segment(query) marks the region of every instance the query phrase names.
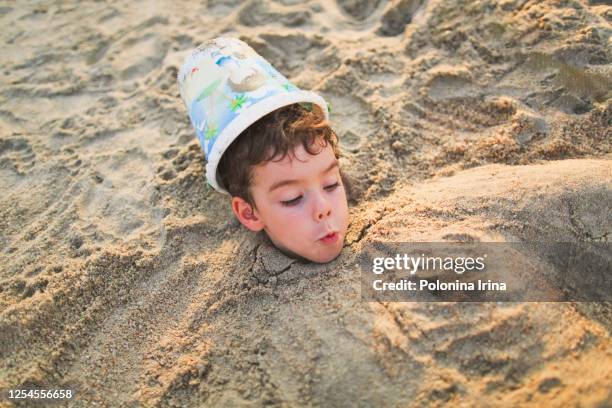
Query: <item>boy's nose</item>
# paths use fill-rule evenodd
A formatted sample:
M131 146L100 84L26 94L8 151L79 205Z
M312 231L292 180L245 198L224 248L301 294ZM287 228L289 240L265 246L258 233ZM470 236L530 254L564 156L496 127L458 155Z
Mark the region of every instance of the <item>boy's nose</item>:
M328 217L331 213L331 208L330 208L325 211L322 211L318 212L317 217L319 221L320 221Z
M318 196L315 205L315 218L317 221L321 221L325 219L330 216L331 212L331 203L326 199L320 196Z

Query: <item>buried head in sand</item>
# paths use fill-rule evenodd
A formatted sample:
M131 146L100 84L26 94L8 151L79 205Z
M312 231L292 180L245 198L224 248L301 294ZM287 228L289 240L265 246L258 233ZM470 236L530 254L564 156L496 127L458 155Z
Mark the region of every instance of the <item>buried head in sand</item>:
M263 230L277 248L286 254L299 259L320 263L328 262L336 258L342 250L348 224L348 209L345 181L340 172L338 140L328 121L328 105L320 95L297 88L245 43L233 38L218 38L201 44L186 59L178 75L180 93L207 159L206 171L208 182L216 190L230 195L233 213L244 226L255 232Z
M231 156L243 158L235 167L233 184L230 177L221 179L230 181L224 184L237 186L232 202L232 208L239 221L252 231L264 230L276 247L288 255L316 262L327 262L333 260L342 250L348 224L348 213L347 200L333 139L318 138L310 142L306 141L292 148L292 152L273 154L271 160L246 159L254 155L255 149L249 149L247 142L233 151ZM228 174L232 174L230 159L222 163ZM268 137L273 137L282 133L274 131ZM252 180L241 185L240 180ZM249 163L262 161L254 166Z

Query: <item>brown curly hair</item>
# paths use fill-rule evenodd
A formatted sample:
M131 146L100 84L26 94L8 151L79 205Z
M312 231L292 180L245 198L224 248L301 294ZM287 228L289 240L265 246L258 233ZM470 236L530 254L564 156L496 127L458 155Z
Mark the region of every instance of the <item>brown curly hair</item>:
M325 118L323 111L319 106L312 104L293 104L278 109L259 119L243 132L230 145L221 158L217 170L217 179L221 187L228 191L232 197L240 197L255 208L255 204L251 194L250 189L253 179L253 168L261 163L269 161L281 161L288 154L293 153L294 149L301 144L310 155L317 155L329 142L337 159L341 157L337 135L331 128L329 123ZM314 149L316 144L322 149Z

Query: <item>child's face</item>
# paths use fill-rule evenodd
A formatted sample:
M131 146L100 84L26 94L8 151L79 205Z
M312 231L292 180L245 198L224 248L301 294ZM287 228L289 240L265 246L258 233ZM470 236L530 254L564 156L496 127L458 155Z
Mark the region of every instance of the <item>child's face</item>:
M321 263L330 261L337 257L342 250L348 224L348 208L346 194L340 175L338 162L329 144L316 155L311 155L301 146L296 148L293 156L289 154L280 161L271 161L255 166L251 193L257 209L252 209L251 219L244 220L237 212L236 197L233 203L234 211L243 224L253 231L264 229L274 244L280 249L292 255L296 255L311 261Z

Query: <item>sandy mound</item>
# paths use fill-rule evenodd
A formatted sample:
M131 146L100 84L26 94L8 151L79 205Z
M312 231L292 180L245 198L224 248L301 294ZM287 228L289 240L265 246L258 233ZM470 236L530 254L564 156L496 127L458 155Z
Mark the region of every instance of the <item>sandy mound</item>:
M142 4L21 4L0 7L4 29L0 97L0 354L0 388L75 388L80 402L68 406L215 406L258 405L298 406L413 405L592 406L612 404L611 314L609 304L522 304L368 303L361 301L355 256L366 243L375 241L540 240L583 242L610 242L612 196L610 41L612 8L600 2L448 1L222 1L186 5L159 1ZM205 187L204 159L175 86L177 68L192 46L217 35L234 35L248 42L297 85L318 91L333 104L332 119L344 149L343 164L352 181L351 223L345 249L338 259L326 265L301 264L279 253L263 237L250 235L233 219L226 199Z

